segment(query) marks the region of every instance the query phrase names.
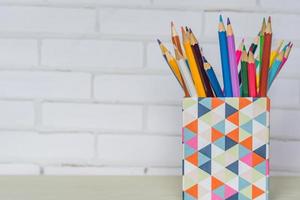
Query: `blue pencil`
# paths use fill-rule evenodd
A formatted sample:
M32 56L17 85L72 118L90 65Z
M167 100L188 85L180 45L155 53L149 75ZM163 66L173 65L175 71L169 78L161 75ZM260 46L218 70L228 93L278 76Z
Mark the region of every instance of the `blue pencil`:
M204 68L209 79L210 83L210 85L211 85L216 97L224 97L222 90L216 76L214 71L210 64L207 61L203 56L204 66Z
M219 39L220 52L221 56L222 72L223 77L224 89L224 93L225 97L232 97L233 95L232 88L230 71L229 58L227 41L227 37L225 28L222 17L220 14L219 23L219 29L218 33Z

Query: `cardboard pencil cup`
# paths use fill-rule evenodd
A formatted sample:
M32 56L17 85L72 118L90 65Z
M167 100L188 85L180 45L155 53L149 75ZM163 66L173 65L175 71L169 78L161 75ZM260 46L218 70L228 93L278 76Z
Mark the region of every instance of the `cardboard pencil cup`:
M267 97L259 98L242 97L206 98L191 97L183 99L183 200L268 200L269 155L269 121L270 101Z

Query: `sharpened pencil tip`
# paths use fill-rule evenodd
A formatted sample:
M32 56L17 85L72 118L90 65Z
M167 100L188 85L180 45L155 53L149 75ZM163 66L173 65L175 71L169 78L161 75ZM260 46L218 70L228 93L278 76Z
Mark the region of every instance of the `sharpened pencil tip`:
M227 25L231 24L230 20L231 19L227 18Z
M157 41L159 44L160 46L161 42L158 38Z
M219 16L219 22L222 22L223 24L223 19L221 13Z
M271 16L268 17L268 22L271 23Z

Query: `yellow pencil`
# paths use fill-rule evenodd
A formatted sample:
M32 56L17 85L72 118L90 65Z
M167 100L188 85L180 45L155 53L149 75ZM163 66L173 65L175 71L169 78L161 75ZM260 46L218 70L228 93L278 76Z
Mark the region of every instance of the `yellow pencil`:
M271 52L270 58L270 62L269 66L270 68L273 64L282 46L284 41L282 40L280 40L276 49Z
M194 82L198 97L206 97L206 95L203 83L201 78L199 72L194 55L192 50L190 41L188 36L188 32L185 32L183 27L182 26L183 38L183 44L191 72L192 78Z

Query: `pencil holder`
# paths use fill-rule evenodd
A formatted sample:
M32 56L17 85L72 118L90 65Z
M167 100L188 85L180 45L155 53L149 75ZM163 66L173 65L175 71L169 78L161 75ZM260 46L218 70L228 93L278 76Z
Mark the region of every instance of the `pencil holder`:
M269 155L269 120L270 102L269 98L238 98L203 98L191 97L183 100L183 161L183 200L268 200Z

